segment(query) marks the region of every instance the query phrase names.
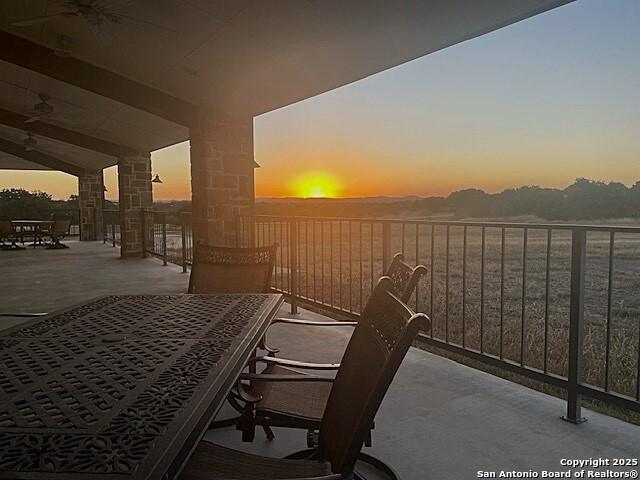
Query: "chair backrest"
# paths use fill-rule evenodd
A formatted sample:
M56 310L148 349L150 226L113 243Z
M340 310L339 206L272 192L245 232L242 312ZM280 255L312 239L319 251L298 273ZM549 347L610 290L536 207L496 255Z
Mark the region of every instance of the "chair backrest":
M51 228L52 233L59 235L65 235L69 232L71 224L71 219L56 219L53 224Z
M382 277L376 286L351 337L335 379L322 421L320 432L320 453L323 458L331 462L333 473L349 474L351 471L381 402L398 368L420 328L428 328L429 318L423 314L416 314L393 294L391 278Z
M189 293L266 293L270 291L271 278L276 257L277 245L255 248L239 248L210 246L201 244L196 246L189 284Z
M427 274L427 268L421 264L413 267L404 262L404 257L402 253L396 253L385 274L391 280L393 287L392 291L402 302L407 303L410 299L416 287L421 276Z

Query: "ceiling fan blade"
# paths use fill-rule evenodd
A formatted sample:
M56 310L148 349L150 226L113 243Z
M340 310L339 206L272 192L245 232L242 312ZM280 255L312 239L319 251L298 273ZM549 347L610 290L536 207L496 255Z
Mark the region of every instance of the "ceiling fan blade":
M178 32L176 30L145 20L130 16L119 13L110 13L111 16L126 20L143 25L146 25L158 29L163 30L169 33L177 34Z
M19 27L23 27L35 25L43 23L51 19L59 16L63 16L71 12L59 12L57 13L24 19L15 21L10 23L10 25Z
M35 116L32 116L24 121L24 123L31 123L35 122L39 120L39 117Z

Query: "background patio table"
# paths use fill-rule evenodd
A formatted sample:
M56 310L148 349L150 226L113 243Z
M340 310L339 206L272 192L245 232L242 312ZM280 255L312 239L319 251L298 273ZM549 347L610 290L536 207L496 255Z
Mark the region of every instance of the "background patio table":
M33 235L34 238L33 243L34 247L37 244L40 234L43 230L49 228L53 225L54 221L52 220L33 220L17 219L11 221L12 226L17 233L23 236L26 235Z
M0 478L43 479L175 479L221 404L282 302L281 294L242 294L237 295L160 295L108 296L57 312L0 333Z

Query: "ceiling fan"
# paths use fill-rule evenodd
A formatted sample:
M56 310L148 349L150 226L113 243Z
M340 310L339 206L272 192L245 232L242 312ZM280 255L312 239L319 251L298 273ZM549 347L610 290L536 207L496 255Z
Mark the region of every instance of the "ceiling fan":
M70 113L57 111L54 106L48 101L52 98L47 94L42 92L37 94L40 102L35 103L32 108L32 109L27 112L28 117L23 123L32 123L41 120L45 118L66 116L71 114Z
M85 22L99 41L105 42L111 39L112 35L109 27L114 24L120 24L123 20L145 25L175 33L172 29L147 21L116 12L112 9L120 4L129 3L133 0L118 1L97 0L65 0L60 2L64 10L55 13L18 20L10 23L12 26L21 27L27 27L44 23L50 20L58 18L77 18Z

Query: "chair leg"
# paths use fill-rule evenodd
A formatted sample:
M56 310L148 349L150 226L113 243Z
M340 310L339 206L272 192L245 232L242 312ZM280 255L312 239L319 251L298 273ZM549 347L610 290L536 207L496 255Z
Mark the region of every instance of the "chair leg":
M270 426L266 425L262 425L264 432L268 441L272 441L275 437L275 435Z
M372 437L371 430L370 428L367 432L367 435L365 439L364 444L367 447L371 447L372 445Z
M255 438L255 426L256 428L255 417L252 404L247 404L245 410L240 417L236 425L236 429L242 431L242 442L253 442Z

